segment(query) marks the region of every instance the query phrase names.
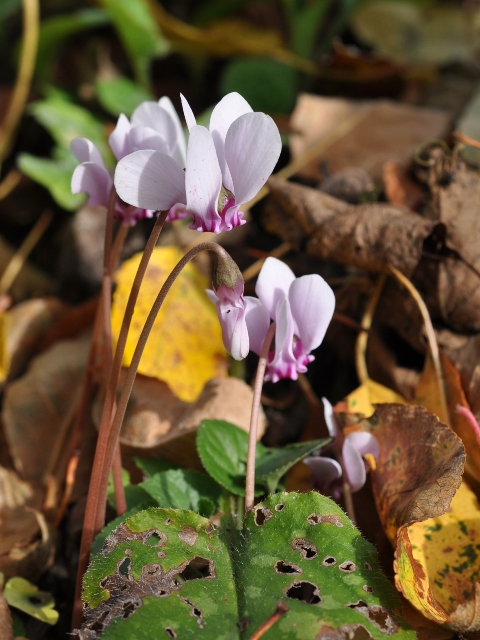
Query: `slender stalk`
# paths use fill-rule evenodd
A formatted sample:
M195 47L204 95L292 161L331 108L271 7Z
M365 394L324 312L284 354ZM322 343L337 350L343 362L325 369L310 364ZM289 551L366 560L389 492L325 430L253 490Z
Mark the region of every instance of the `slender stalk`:
M260 640L269 629L282 617L289 611L289 607L283 602L279 601L276 606L274 613L264 622L250 638L249 640Z
M122 478L122 466L120 444L117 442L112 468L115 497L115 503L117 516L123 515L127 510L127 506L124 488Z
M245 498L245 513L253 509L254 503L255 467L258 418L264 376L270 347L275 333L276 325L274 321L270 326L268 330L261 349L254 385L254 390L250 423L247 460Z
M361 330L356 340L355 351L355 360L357 375L361 385L369 379L368 371L366 361L366 353L369 334L375 311L386 281L386 274L380 274L376 284L366 306L361 322Z
M111 261L110 268L112 275L117 267L118 260L127 236L131 226L126 225L122 223L119 228L114 240L111 252Z
M353 523L356 524L356 517L354 508L353 499L351 488L346 471L344 463L343 458L340 451L336 451L335 456L337 460L341 466L342 470L342 484L343 494L345 503L345 507L348 516Z
M164 283L156 299L148 316L139 339L128 370L118 402L116 413L109 432L105 448L101 450L97 445L90 483L80 549L77 579L77 588L72 623L74 628L80 627L82 615L81 600L81 592L82 578L87 568L91 545L95 536L98 532L95 527L98 513L105 510L106 497L108 485L108 479L118 438L140 361L153 325L169 290L184 267L201 251L208 250L215 252L222 257L226 254L225 250L216 243L206 242L195 247L182 257Z

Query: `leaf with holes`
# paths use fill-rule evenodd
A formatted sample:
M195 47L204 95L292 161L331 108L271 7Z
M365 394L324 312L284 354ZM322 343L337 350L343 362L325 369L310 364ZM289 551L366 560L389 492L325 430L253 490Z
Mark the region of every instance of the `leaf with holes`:
M396 591L381 572L374 547L363 539L358 531L339 507L330 499L313 492L307 494L281 493L271 496L246 516L243 532L227 525L223 535L219 535L206 519L187 511L154 508L143 511L125 521L107 538L101 552L95 557L84 578L85 623L77 635L82 640L149 640L153 638L203 638L215 640L249 638L277 611L284 615L264 634L265 640L346 640L357 636L365 640L379 640L387 635L397 640L413 640L415 634L399 616L400 603Z
M197 435L197 447L200 458L204 467L215 480L229 491L237 495L245 496L245 477L248 446L248 434L241 429L227 422L218 420L203 420ZM257 442L256 455L257 460L256 477L256 483L267 489L271 493L275 491L281 477L295 464L300 461L313 451L319 449L329 443L330 439L323 439L288 446L284 448L267 448ZM261 495L266 492L257 486L256 495Z

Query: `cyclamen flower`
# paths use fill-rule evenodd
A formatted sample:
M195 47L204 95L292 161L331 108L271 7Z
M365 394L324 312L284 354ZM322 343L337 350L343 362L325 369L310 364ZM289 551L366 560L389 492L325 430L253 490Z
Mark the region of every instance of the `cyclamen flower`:
M240 206L253 198L264 184L273 170L281 152L281 139L276 125L270 117L262 113L254 113L246 101L237 93L231 93L224 97L212 112L209 128L197 125L192 110L182 95L182 100L185 117L190 134L187 151L185 173L170 156L157 150L139 151L128 156L119 163L115 175L115 185L118 193L123 200L137 207L165 210L170 208L169 219L193 215L192 229L219 233L245 223Z
M314 360L311 351L317 348L322 342L332 317L335 305L335 298L332 290L322 277L316 274L302 276L297 279L289 267L278 259L270 257L265 261L258 277L255 290L258 298L246 296L246 310L245 319L248 330L250 349L259 355L271 320L276 321L275 347L268 357L265 379L275 382L283 378L298 379L298 373L305 373L308 364Z
M380 451L380 446L377 439L371 434L363 431L350 433L345 438L341 449L344 467L352 492L359 491L364 485L366 481L366 464L362 458L367 454L371 454L374 458L378 458ZM339 497L339 481L342 475L342 469L339 463L332 458L321 456L310 456L302 461L309 466L313 473L315 486L326 492L330 492L335 497ZM330 436L334 439L334 446L338 443L341 432L338 426L332 406L327 399L323 397L325 419Z
M185 166L186 144L181 123L169 98L164 97L157 103L152 101L144 102L133 112L130 122L124 114L120 115L115 128L109 138L109 144L117 160L121 160L124 156L140 149L156 149L173 157L180 165ZM71 187L73 193L86 192L89 196L88 205L93 206L101 205L108 208L110 193L113 186L113 181L96 146L87 138L74 138L70 146L72 152L80 163L73 173ZM115 207L115 216L124 223L132 225L140 219L153 216L153 210L131 206L117 200Z

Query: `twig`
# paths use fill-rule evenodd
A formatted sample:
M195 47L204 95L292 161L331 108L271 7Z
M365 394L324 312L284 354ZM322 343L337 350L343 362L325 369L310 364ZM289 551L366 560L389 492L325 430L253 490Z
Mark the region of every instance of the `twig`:
M402 285L406 288L415 301L423 319L430 350L437 379L438 390L441 408L446 420L447 424L451 424L446 395L443 373L438 346L432 322L426 304L418 291L412 283L406 276L393 266L389 266L388 268L391 275Z
M275 334L276 324L274 321L269 327L261 348L254 385L249 434L246 473L245 504L245 513L253 509L254 503L255 470L258 416L265 371L270 347Z
M289 611L289 607L283 602L279 601L276 606L275 612L264 622L250 638L250 640L259 640L273 625Z
M361 320L361 326L362 330L357 337L355 348L355 360L357 375L359 380L362 384L369 379L366 361L366 352L369 334L373 319L374 313L384 286L386 279L386 274L380 274L374 289L370 297Z
M455 131L452 136L461 142L475 148L480 149L480 142L474 139L464 135L457 131Z
M16 131L22 115L29 93L34 71L37 51L39 30L39 0L23 0L23 34L19 68L13 94L5 117L2 123L3 136L0 142L0 167L10 151Z
M22 174L16 169L11 169L6 175L0 183L0 200L5 198L17 187L21 180Z
M37 244L50 224L54 214L48 210L44 211L19 248L14 254L2 275L0 279L0 295L6 293L11 287L26 261L31 252Z

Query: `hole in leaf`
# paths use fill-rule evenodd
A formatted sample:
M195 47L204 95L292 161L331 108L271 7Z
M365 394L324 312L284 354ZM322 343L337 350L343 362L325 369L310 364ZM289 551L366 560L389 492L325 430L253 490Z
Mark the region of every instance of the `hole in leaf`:
M123 606L122 618L127 619L135 612L138 607L134 602L125 602L124 601Z
M293 550L300 552L305 560L312 560L317 557L317 550L315 545L305 539L294 539L291 544Z
M359 602L346 605L348 607L362 614L382 632L388 635L393 635L398 629L398 625L387 610L383 607L379 605L374 605L368 606L366 602L362 600L357 601Z
M275 569L276 573L287 574L292 574L299 575L304 572L300 567L292 563L287 563L281 560L275 563Z
M30 596L27 598L30 603L35 606L39 606L43 604L43 602L44 602L42 598L37 596Z
M368 585L365 585L361 587L365 592L369 593L373 593L373 589L372 587Z
M246 618L244 618L237 623L237 625L240 631L242 632L247 629L250 625L250 620Z
M128 577L130 573L131 559L128 557L126 557L118 564L117 569L118 573L126 577Z
M308 581L295 581L284 592L287 598L299 600L311 605L317 605L321 603L320 592L316 585Z
M372 567L369 563L365 562L364 563L364 568L369 571L373 570L372 569Z
M325 566L329 567L330 566L335 566L337 561L335 557L331 556L326 556L322 561L322 565Z
M315 525L325 523L333 524L339 528L343 527L340 517L335 515L324 515L316 513L311 513L307 518L307 522L311 525Z
M355 564L355 563L352 562L348 560L344 562L338 567L340 571L347 573L351 573L355 572L357 568Z
M285 508L285 505L282 503L280 503L275 506L275 511L280 512Z
M352 625L342 625L338 630L330 626L322 626L315 640L373 640L373 638L366 628L362 625L358 624Z
M193 602L186 598L181 598L185 603L191 607L191 610L190 615L196 618L196 622L202 630L204 627L204 623L201 610L198 609Z
M169 637L170 638L175 639L177 638L177 634L174 630L174 629L170 627L166 627L165 630L165 631Z
M274 517L274 514L266 507L261 506L255 509L254 521L257 526L262 526L266 522Z
M165 521L165 525L167 525L167 526L171 524L172 520L169 518L168 517Z
M216 578L214 563L210 560L196 555L187 565L180 574L180 577L185 581L200 579Z
M145 542L145 544L152 547L159 546L161 542L161 538L160 537L157 533L153 533Z

